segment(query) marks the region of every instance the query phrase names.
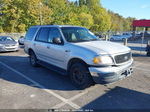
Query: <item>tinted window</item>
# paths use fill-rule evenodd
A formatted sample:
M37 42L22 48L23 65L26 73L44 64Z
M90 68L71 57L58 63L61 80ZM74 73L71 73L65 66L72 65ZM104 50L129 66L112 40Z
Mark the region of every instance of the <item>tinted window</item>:
M26 34L25 38L27 39L25 40L32 40L37 30L37 28L30 28Z
M37 37L36 38L37 41L47 42L48 40L50 28L41 28L39 32L38 33Z
M49 35L48 42L53 43L52 39L53 41L53 38L60 37L61 39L61 36L60 31L56 28L50 28L50 29Z

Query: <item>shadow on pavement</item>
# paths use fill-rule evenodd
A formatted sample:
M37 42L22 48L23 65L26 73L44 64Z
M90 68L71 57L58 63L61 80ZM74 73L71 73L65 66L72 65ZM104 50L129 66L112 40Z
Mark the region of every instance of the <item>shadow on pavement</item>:
M9 66L10 67L21 73L26 76L42 85L47 89L58 90L68 91L73 90L80 90L74 86L71 82L69 76L65 76L48 69L44 67L40 66L35 68L31 66L29 62L28 57L14 56L0 56L0 62L2 62ZM0 78L2 78L4 80L20 84L24 84L30 86L40 88L35 85L31 84L31 82L30 82L15 72L0 64Z
M126 88L120 87L116 86L118 87L113 88L108 91L104 95L99 97L93 101L81 108L86 109L97 109L108 110L106 109L114 110L112 109L117 110L113 112L123 112L121 111L116 111L120 109L124 110L127 110L126 112L128 112L128 110L136 110L134 111L139 112L146 112L141 110L150 110L150 94L148 94L132 90ZM139 110L141 111L138 111Z
M113 109L117 112L116 110L119 109L134 109L132 110L136 109L140 110L149 109L150 111L150 94L148 94L136 91L121 87L116 87L112 89L111 88L107 91L104 92L106 92L104 95L100 96L94 100L87 104L82 107L84 109L99 109L103 110L110 109L112 110ZM12 56L0 56L0 62L2 62L6 64L26 76L42 85L48 89L56 90L69 91L74 91L79 90L73 86L69 78L69 77L58 74L48 69L41 67L35 68L31 67L28 61L28 58L26 57ZM8 67L2 66L0 63L0 78L4 79L3 80L15 83L22 84L33 87L40 88L35 85L34 87L33 84L18 74L7 68ZM84 100L84 95L83 97L78 99L79 100L81 101Z
M132 56L135 57L140 57L144 58L145 57L146 58L147 57L146 54L141 54L143 53L139 54L141 53L132 53Z
M127 46L129 47L133 50L138 51L145 51L147 49L144 47L138 46L140 47L136 46Z

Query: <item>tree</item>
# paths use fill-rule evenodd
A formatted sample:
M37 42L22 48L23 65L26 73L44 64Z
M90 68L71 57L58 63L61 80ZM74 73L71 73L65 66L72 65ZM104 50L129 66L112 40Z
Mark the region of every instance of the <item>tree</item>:
M29 27L33 25L38 25L40 24L40 20L39 17L40 17L39 12L41 11L42 16L43 24L49 24L51 21L52 10L47 6L44 3L40 9L39 6L39 2L40 4L41 0L1 0L0 4L4 4L4 5L1 9L2 13L6 16L3 17L4 26L3 24L3 29L8 32L25 32L28 28Z
M93 16L89 14L85 13L81 13L79 16L79 21L80 21L82 26L88 28L90 28L93 24L94 23Z
M82 6L86 4L85 0L79 0L79 6Z
M92 27L91 25L91 30L101 32L105 32L109 30L110 28L111 23L109 14L107 13L106 9L104 9L101 5L99 0L87 0L86 2L88 7L89 7L92 17L93 15L94 23Z
M116 13L115 13L111 11L106 11L106 9L102 7L101 3L100 5L100 0L80 0L73 2L68 1L70 0L0 0L0 32L25 32L29 27L33 25L48 24L55 24L66 25L66 24L83 26L88 28L95 32L105 32L111 29L111 30L116 31L127 31L131 30L131 26L132 22L135 18L125 18Z

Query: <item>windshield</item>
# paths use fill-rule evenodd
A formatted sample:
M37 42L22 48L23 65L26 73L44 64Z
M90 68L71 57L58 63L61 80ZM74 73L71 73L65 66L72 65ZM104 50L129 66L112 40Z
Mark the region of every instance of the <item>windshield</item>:
M77 27L62 27L61 29L63 34L65 38L68 42L80 42L91 41L95 41L100 39L97 37L91 32L85 28Z
M13 41L15 40L10 37L0 37L0 41Z

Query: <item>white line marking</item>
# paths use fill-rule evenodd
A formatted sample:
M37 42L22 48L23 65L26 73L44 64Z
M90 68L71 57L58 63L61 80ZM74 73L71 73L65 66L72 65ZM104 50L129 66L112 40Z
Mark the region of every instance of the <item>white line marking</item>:
M88 89L85 91L79 94L78 94L75 96L67 100L72 101L86 94L91 90L96 89L96 87L91 88L93 89ZM150 70L145 69L141 68L138 68L138 66L143 65L149 65L147 64L141 63L137 61L135 61L134 66L133 68L142 70L146 71L150 71ZM55 109L56 108L60 108L66 104L67 103L62 102L61 103L54 106L53 108Z
M76 104L72 102L57 94L52 91L47 89L42 85L37 82L26 76L20 72L10 67L4 63L2 62L0 62L0 64L1 64L9 69L14 72L26 79L39 87L48 93L53 95L54 96L59 99L66 104L68 104L74 108L76 109L80 109L81 107Z
M78 98L82 96L95 89L99 86L97 85L93 86L95 87L91 87L87 89L81 93L76 95L73 97L68 99L68 101L73 101ZM66 104L67 103L62 102L61 103L56 105L53 107L52 108L56 109L60 108Z

